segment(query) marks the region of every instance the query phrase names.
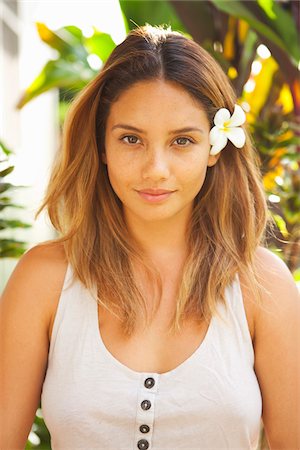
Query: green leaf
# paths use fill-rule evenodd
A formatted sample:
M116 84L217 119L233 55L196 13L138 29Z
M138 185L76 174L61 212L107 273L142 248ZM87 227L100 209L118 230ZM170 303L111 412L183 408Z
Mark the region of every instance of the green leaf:
M293 275L294 279L296 282L300 282L300 268L298 268L294 271Z
M100 57L101 61L105 63L111 53L116 46L116 45L112 38L109 34L100 32L95 29L94 35L90 37L85 39L85 45L88 50L91 54L95 54Z
M142 26L149 22L152 25L159 25L164 24L171 25L173 30L177 30L186 31L184 24L182 23L171 4L167 1L163 0L158 1L146 0L141 1L139 0L120 0L120 7L127 19L130 29L136 28L136 24Z
M242 90L249 76L249 67L250 67L256 50L257 38L257 34L249 28L246 38L245 38L243 50L240 58L238 70L239 85L240 85Z
M14 170L14 166L11 166L1 171L0 172L0 178L2 178L8 175L9 174Z
M282 205L282 210L283 210L286 221L291 225L295 225L299 223L300 218L299 205L297 205L297 201L293 198L289 197L286 202L286 204Z
M126 35L130 32L130 28L127 18L124 13L124 11L120 8L121 9L121 13L123 21L124 22Z
M17 187L9 183L1 183L0 181L0 193L2 193L10 189L13 189Z
M285 46L281 38L267 25L258 19L247 7L247 3L236 0L211 0L215 5L219 9L224 12L235 17L245 20L252 28L263 35L269 39L282 49L285 50Z
M56 33L50 29L43 23L37 22L36 25L38 33L42 41L62 54L72 52L72 46L64 40Z
M45 43L59 52L61 56L67 59L69 56L73 60L86 58L87 54L86 50L83 45L82 40L82 32L80 37L79 33L74 33L74 28L63 27L59 29L54 31L49 29L45 24L37 22L36 25L41 39Z
M300 144L300 140L299 137L295 136L294 136L290 138L285 140L279 141L275 141L275 147L278 148L290 147L291 146L298 145Z
M283 50L287 56L291 58L292 65L297 67L300 59L300 49L298 31L294 20L292 16L280 6L277 2L273 2L273 9L275 16L272 20L266 13L266 20L263 21L252 12L256 2L245 2L237 0L211 0L217 8L233 16L244 20L256 31ZM270 1L262 0L268 10L266 5L270 3Z
M19 241L12 239L1 239L0 242L0 258L5 258L10 257L17 258L19 257L26 251L25 242Z
M280 215L276 214L272 214L276 224L279 230L285 239L287 239L289 235L287 228L286 223L282 217Z
M273 12L274 5L274 1L272 0L257 0L258 5L262 8L266 15L272 20L276 18L276 15L274 11Z
M10 228L23 228L23 229L32 227L30 226L32 225L23 222L19 220L12 220L0 219L0 230L2 230Z
M57 60L50 60L44 67L41 72L31 85L27 88L22 97L17 104L17 108L21 108L32 99L52 88L58 88L67 87L76 90L80 90L95 76L95 72L90 68L86 61L85 62L79 61L75 63L71 63L61 59Z
M297 152L293 153L285 153L284 158L286 158L291 161L300 161L300 154Z
M7 148L3 142L3 141L0 140L0 148L7 156L12 153L14 153L11 150Z
M84 37L81 29L73 25L69 25L71 26L66 26L62 28L64 29L69 32L69 33L73 35L78 43L83 43L84 41Z
M8 202L3 202L3 198L0 198L0 211L4 210L6 208L11 208L24 209L24 207L20 205L16 205Z
M300 58L300 46L299 33L294 19L289 12L284 9L276 2L274 2L274 11L276 15L276 20L272 21L272 25L275 30L281 37L284 43L287 54L291 56L294 64L297 68Z

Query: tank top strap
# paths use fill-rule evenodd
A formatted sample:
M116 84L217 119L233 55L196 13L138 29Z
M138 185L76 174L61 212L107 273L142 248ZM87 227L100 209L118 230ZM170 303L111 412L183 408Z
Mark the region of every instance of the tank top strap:
M55 345L58 339L63 342L66 349L71 348L74 344L71 338L74 334L75 329L79 334L82 329L85 321L88 322L90 315L86 310L93 307L92 302L87 301L88 296L85 287L74 277L74 273L71 264L68 263L62 288L55 315L52 332L49 351L49 361L53 357Z
M240 278L237 272L233 286L233 304L239 324L243 341L249 343L251 350L251 354L253 351L253 345L248 323L243 296L240 283Z
M218 329L220 333L224 333L223 338L227 340L229 335L235 341L235 345L237 345L241 355L247 359L254 366L254 351L246 314L243 297L240 284L240 279L238 273L237 273L234 278L232 283L225 288L225 300L226 306L220 302L218 304L218 310L219 316L216 316L216 319L219 323Z

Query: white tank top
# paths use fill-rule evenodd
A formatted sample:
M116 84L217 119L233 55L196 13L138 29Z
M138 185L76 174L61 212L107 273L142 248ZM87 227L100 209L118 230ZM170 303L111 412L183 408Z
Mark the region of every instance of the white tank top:
M142 373L134 371L116 359L106 348L99 333L97 304L93 295L77 280L70 284L73 272L69 264L56 313L50 345L47 371L43 386L41 402L44 419L50 433L52 450L172 450L183 449L188 450L257 449L262 409L262 399L254 368L254 354L243 303L238 276L226 290L227 313L222 303L218 302L218 310L226 321L214 316L202 343L191 356L173 370L160 374L153 372Z

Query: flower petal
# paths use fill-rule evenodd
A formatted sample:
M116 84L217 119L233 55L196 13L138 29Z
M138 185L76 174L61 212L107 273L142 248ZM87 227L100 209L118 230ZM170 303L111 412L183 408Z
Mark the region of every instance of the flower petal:
M236 127L241 125L246 122L246 117L245 113L242 108L238 105L236 103L234 111L229 121L228 127Z
M224 133L229 140L236 146L234 147L240 148L244 146L246 138L245 133L243 129L239 127L235 127L231 128L228 128Z
M225 108L220 108L215 115L214 120L214 124L219 127L223 127L224 126L224 122L228 122L230 118L230 114L229 110Z
M209 141L211 145L215 145L215 144L218 140L220 135L224 134L224 132L220 130L220 128L216 126L215 126L210 130L209 137Z
M210 135L210 143L212 147L210 151L210 155L215 155L221 151L226 145L228 140L223 130L222 132L218 127L215 127L211 130Z

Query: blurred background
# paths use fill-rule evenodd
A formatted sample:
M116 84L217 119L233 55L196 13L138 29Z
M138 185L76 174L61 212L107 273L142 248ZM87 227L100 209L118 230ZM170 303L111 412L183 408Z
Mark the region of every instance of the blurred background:
M254 142L259 153L266 197L275 226L268 234L268 247L286 262L296 281L300 283L300 47L299 41L300 19L300 4L298 0L259 0L243 1L235 0L171 1L144 0L134 1L103 0L93 1L30 1L0 0L0 265L0 290L2 290L19 257L29 248L39 242L55 237L55 232L44 213L35 221L34 215L41 201L49 176L49 171L59 146L64 118L73 97L97 74L115 46L123 40L130 29L149 23L153 25L166 24L194 39L213 55L228 76L247 115ZM50 449L49 436L39 408L25 449ZM267 449L266 439L262 430L259 449Z

